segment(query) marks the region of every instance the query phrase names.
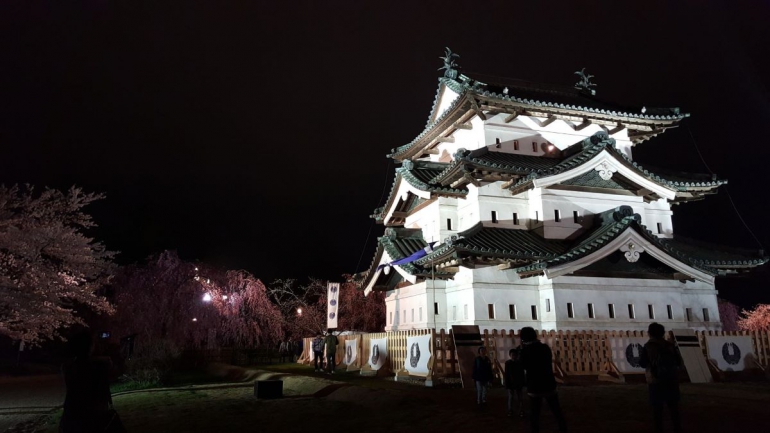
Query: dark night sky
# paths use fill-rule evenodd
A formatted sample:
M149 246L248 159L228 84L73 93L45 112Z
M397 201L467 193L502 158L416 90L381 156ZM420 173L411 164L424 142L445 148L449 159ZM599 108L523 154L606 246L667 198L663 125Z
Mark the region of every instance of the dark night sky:
M691 131L712 171L731 181L728 187L745 220L765 246L770 246L765 187L770 153L765 130L770 122L769 3L724 1L564 2L308 2L298 1L264 2L180 1L176 2L98 1L38 2L5 0L0 6L0 184L27 183L64 189L74 184L107 194L107 199L90 208L101 227L95 235L120 254L121 263L136 261L163 249L177 249L184 258L206 260L233 268L245 268L263 279L314 276L330 279L368 265L380 227L374 227L360 267L356 267L384 185L389 149L411 141L423 129L435 92L444 45L459 53L464 71L568 85L576 81L573 72L583 67L596 76L599 97L636 106L679 106L693 115L682 127L635 148L635 159L657 166L705 172L687 131ZM706 201L675 207L675 230L683 236L753 248L757 244L739 222L724 191ZM763 270L749 278L718 279L723 295L744 305L770 301L770 272Z

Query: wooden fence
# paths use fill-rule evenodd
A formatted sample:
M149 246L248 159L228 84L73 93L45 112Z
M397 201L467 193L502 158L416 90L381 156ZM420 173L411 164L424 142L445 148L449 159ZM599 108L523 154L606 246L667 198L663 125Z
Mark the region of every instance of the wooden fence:
M610 342L610 338L633 337L647 338L645 331L539 331L539 338L552 349L555 370L563 376L593 376L607 374L613 370L612 354ZM432 375L439 377L459 377L459 369L451 330L420 329L412 330L341 336L337 355L339 364L344 353L344 340L350 338L360 338L358 357L361 366L366 363L371 339L387 338L388 351L392 372L401 371L408 356L407 337L431 334L433 350ZM519 330L498 330L494 329L482 331L482 341L499 372L507 358L508 349L519 346ZM753 344L754 352L760 365L766 368L770 365L770 331L759 331L755 332L695 331L706 357L706 336L751 336ZM304 343L304 354L299 362L310 362L310 345L313 338L305 338Z

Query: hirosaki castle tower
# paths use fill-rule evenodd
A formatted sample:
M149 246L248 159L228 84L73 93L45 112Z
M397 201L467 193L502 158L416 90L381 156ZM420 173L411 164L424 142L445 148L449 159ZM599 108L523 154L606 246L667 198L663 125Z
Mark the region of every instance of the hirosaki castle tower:
M528 82L486 83L461 74L455 62L456 55L447 50L443 74L427 125L412 142L392 150L388 156L401 164L385 205L371 215L386 228L369 269L357 275L363 291L387 291L386 330L478 325L483 329L513 329L531 325L537 329L643 329L654 320L670 328L721 329L714 277L744 271L768 262L761 251L741 251L705 245L675 236L671 206L714 194L727 181L708 175L673 173L642 166L633 160L633 147L676 126L689 116L678 109L624 108L597 100L589 75L579 72L575 88L532 84Z

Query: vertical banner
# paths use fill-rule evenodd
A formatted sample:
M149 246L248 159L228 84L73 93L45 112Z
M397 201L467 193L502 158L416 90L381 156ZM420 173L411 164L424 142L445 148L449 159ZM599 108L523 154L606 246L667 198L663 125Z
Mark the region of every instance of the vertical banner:
M423 376L427 376L429 372L428 368L428 364L431 357L431 349L430 345L431 341L431 334L426 335L414 336L407 337L407 342L408 356L405 363L405 369L412 375Z
M378 370L385 366L388 357L387 344L387 338L383 338L379 339L371 339L370 344L368 360L372 370Z
M339 291L340 283L328 283L327 296L327 328L337 329L338 324L338 303Z
M344 363L349 366L356 363L357 359L358 347L357 339L351 340L345 340L345 350Z

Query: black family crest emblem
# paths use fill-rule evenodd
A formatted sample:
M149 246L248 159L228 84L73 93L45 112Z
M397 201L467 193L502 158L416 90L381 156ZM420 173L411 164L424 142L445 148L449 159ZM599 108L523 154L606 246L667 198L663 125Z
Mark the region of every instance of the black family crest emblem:
M378 365L378 364L380 357L379 349L377 344L373 344L372 351L371 364L375 366Z
M722 351L722 357L728 364L733 365L738 364L741 358L741 352L739 347L735 343L731 342L728 342L723 344Z
M421 353L420 354L419 344L415 342L416 343L413 343L410 349L410 358L409 360L411 367L416 368L419 362L420 357Z
M627 347L625 351L626 360L631 367L637 368L641 368L640 360L641 358L641 353L643 346L637 343L630 343Z
M347 364L350 364L352 357L353 352L352 350L352 346L348 346L347 349L346 354Z

